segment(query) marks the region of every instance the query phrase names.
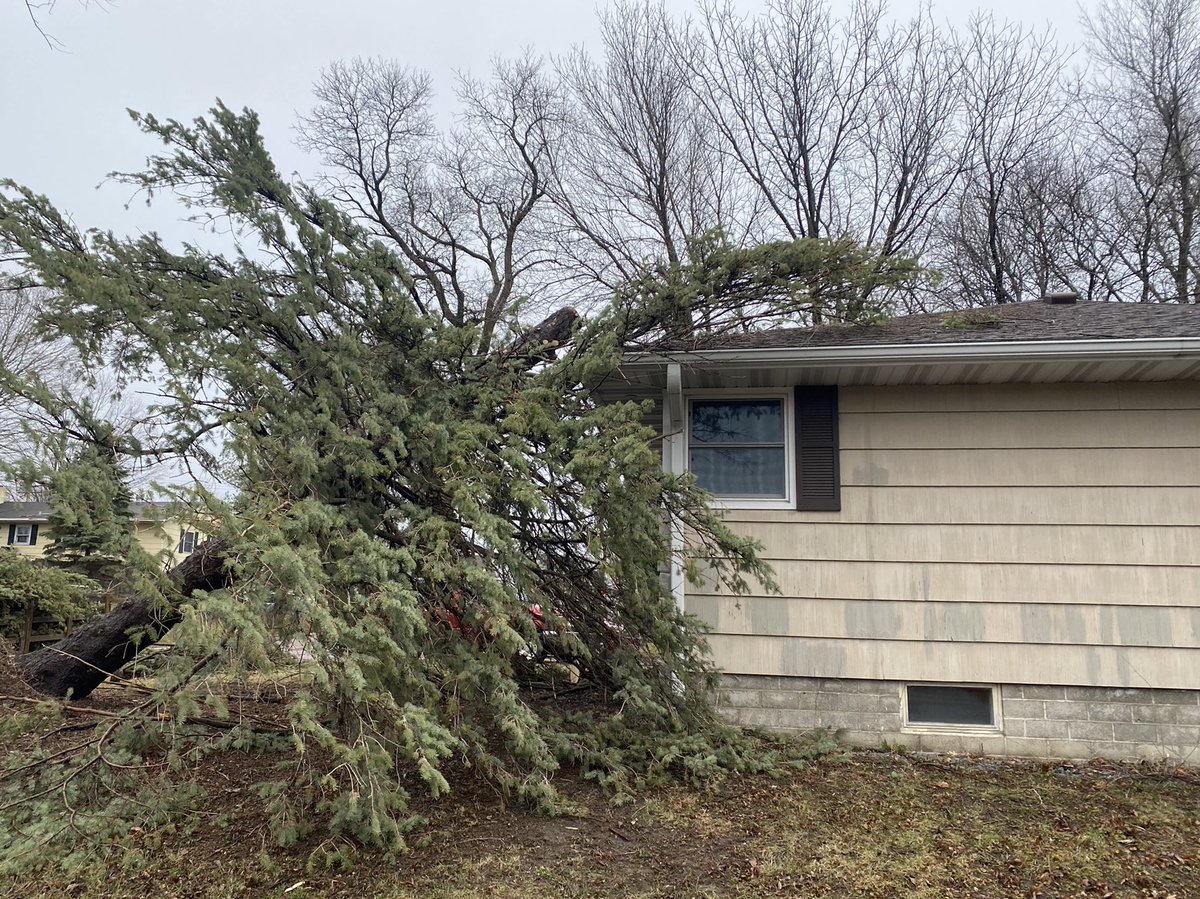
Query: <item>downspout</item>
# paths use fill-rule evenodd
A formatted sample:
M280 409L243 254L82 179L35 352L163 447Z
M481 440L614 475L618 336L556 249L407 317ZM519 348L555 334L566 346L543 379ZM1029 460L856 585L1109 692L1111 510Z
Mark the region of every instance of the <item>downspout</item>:
M664 395L663 424L663 469L670 474L681 475L686 471L686 449L685 416L682 387L681 367L679 363L668 363L666 367L666 389ZM678 609L683 612L685 605L685 581L682 563L684 548L684 536L682 522L674 518L669 522L670 534L669 586Z

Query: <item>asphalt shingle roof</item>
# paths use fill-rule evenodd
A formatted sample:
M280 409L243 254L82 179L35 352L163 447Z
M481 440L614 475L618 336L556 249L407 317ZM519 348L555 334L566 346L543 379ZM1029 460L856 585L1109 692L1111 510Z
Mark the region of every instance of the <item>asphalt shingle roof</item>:
M655 349L677 352L733 349L942 344L971 342L1044 341L1158 338L1200 338L1200 305L1085 302L1070 304L1050 304L1039 300L960 311L917 314L893 318L878 324L850 325L831 324L804 328L784 328L739 334L724 334L661 344Z
M29 521L40 522L48 520L52 510L51 504L45 502L31 501L22 502L16 501L0 502L0 521ZM133 502L133 512L135 520L152 520L162 517L171 507L171 503L159 502Z
M8 501L0 503L0 521L28 520L41 521L48 519L51 509L50 504L42 502L25 502Z

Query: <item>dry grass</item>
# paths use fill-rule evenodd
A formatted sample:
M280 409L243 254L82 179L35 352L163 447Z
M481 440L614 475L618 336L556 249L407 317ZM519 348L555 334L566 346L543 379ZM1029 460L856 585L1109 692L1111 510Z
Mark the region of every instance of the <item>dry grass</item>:
M936 897L1200 897L1200 784L1187 772L1164 774L1113 766L1045 766L862 753L811 766L785 779L734 779L715 797L668 789L615 809L589 789L570 788L589 814L574 818L548 818L501 806L494 796L463 784L459 793L427 810L431 820L418 848L398 861L360 855L349 870L327 870L311 864L332 846L314 843L289 851L272 849L256 807L243 790L270 760L227 758L228 793L214 789L206 825L146 835L144 861L133 870L122 870L114 859L72 878L47 875L28 883L0 885L0 891L27 899L55 896L162 897L379 897L383 899L543 899L547 897L644 899L779 896L932 899Z

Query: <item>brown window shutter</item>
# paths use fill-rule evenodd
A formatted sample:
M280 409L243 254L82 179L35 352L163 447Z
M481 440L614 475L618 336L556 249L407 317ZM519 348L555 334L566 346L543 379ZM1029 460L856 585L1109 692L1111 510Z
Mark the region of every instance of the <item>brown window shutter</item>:
M837 386L797 386L795 390L797 485L797 509L803 511L840 511L840 482Z
M38 532L39 526L36 524L31 524L30 544L28 545L33 546L37 544Z

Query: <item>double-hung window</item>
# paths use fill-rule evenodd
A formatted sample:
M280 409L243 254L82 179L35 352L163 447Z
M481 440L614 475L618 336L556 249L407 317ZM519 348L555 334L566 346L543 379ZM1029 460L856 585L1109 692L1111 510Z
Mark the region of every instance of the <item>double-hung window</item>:
M792 509L803 511L836 511L840 509L840 482L837 388L830 386L804 386L787 393L698 393L687 398L687 465L699 484L727 508Z
M790 474L788 433L790 404L785 396L726 397L695 397L690 400L688 438L689 467L700 486L731 505L784 505L790 500L792 479Z
M179 544L177 551L178 554L189 554L195 551L199 532L186 530L181 532Z
M37 524L15 524L10 523L7 544L17 546L33 546L37 544L38 528Z

